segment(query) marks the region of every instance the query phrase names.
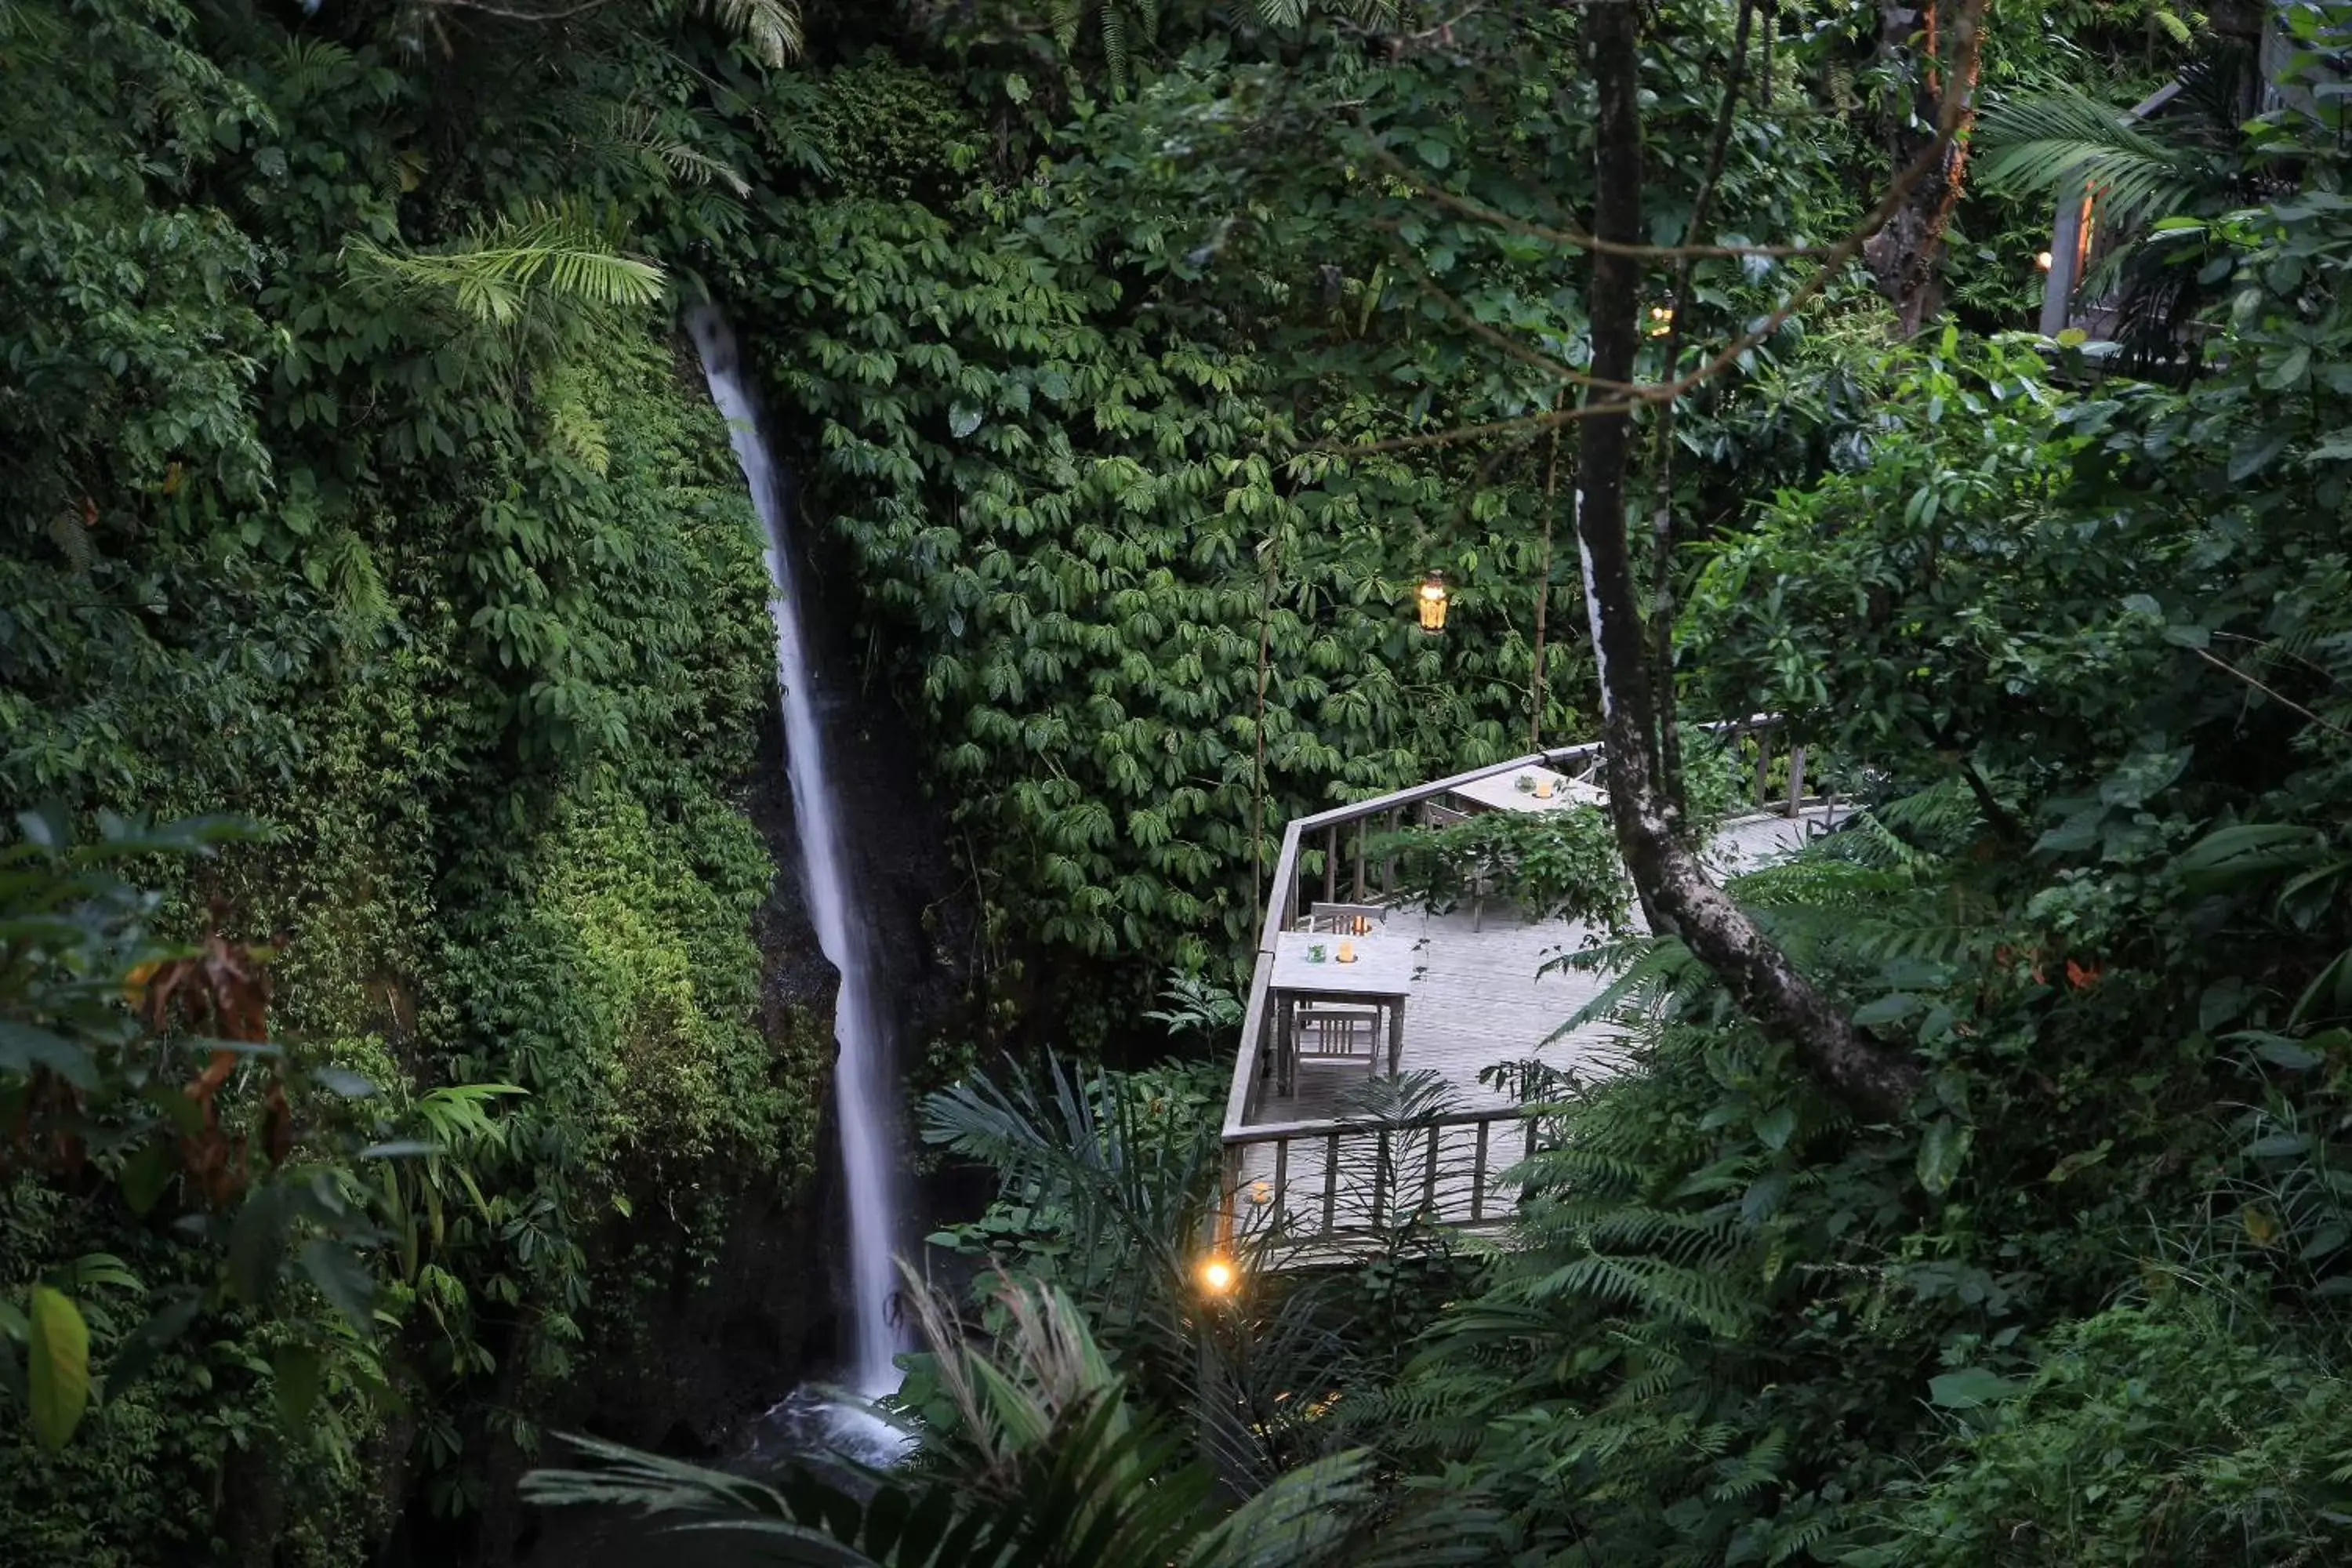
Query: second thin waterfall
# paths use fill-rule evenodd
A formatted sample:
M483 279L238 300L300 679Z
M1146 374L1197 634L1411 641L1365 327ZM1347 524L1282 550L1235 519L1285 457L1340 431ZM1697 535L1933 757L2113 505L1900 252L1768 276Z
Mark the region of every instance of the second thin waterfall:
M893 1043L877 985L867 915L857 900L835 777L830 769L795 579L786 490L766 447L757 404L732 331L715 307L704 306L688 319L714 401L729 424L731 441L765 532L789 780L797 823L807 903L824 954L838 972L835 1097L848 1213L854 1343L843 1381L856 1394L871 1399L897 1391L900 1379L893 1356L902 1346L889 1308L896 1287L894 1256L902 1210Z

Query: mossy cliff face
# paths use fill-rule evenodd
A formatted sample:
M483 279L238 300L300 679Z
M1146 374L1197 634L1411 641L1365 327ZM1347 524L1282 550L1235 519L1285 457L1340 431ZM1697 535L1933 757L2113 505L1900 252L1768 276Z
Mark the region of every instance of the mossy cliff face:
M32 548L4 562L28 602L105 595L139 570L161 609L94 610L85 627L148 673L97 687L19 668L0 765L12 795L154 817L235 812L268 834L179 878L172 897L184 928L284 942L275 964L272 1031L305 1061L352 1068L376 1085L370 1105L404 1127L436 1089L497 1083L492 1133L453 1147L439 1214L378 1259L383 1327L372 1346L338 1337L324 1302L289 1300L278 1323L230 1319L176 1346L141 1384L105 1402L64 1455L42 1455L21 1426L0 1420L0 1561L363 1563L394 1529L423 1561L499 1560L529 1530L511 1484L560 1430L587 1427L648 1442L711 1448L799 1379L830 1345L819 1172L831 1055L832 978L800 909L758 532L719 420L654 321L583 347L547 406L524 405L511 443L482 442L453 481L310 498L350 534L353 577L278 575L266 599L244 595L266 549L156 530L143 561L68 563ZM0 1291L91 1253L121 1257L151 1291L171 1283L180 1256L167 1232L21 1182L0 1184ZM310 1431L282 1430L266 1370L270 1346L292 1332L331 1347ZM186 693L224 660L242 675L192 710ZM102 765L63 777L53 759L102 742ZM94 1362L121 1331L100 1324Z

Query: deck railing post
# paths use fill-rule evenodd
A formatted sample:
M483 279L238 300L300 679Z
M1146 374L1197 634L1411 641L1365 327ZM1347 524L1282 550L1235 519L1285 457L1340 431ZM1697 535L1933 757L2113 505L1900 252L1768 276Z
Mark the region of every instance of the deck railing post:
M1437 1216L1436 1196L1440 1147L1444 1134L1443 1127L1432 1127L1429 1131L1429 1146L1426 1153L1423 1178L1423 1209L1433 1221Z
M1272 1195L1273 1225L1278 1229L1286 1225L1287 1213L1286 1194L1288 1170L1289 1139L1284 1138L1276 1142Z
M1265 1085L1277 1077L1280 1068L1276 1054L1272 1047L1276 1038L1274 1025L1275 1004L1270 996L1259 1011L1256 1047L1260 1067L1257 1081L1258 1088L1254 1095L1253 1111L1263 1101Z
M1353 901L1361 903L1364 900L1367 889L1365 828L1367 818L1358 818L1356 826L1353 874Z
M1393 852L1383 856L1381 863L1381 890L1384 900L1393 896L1395 860ZM1399 826L1399 811L1392 807L1386 815L1386 833L1391 847Z
M1235 1211L1243 1157L1241 1149L1229 1145L1223 1151L1220 1177L1221 1186L1220 1203L1215 1226L1215 1251L1223 1255L1230 1248L1235 1226Z
M1532 1114L1524 1117L1525 1130L1522 1161L1522 1168L1531 1161L1536 1149L1538 1123L1538 1118ZM1531 1181L1523 1173L1521 1184L1522 1201L1531 1189Z
M1324 902L1337 902L1337 884L1339 826L1335 824L1327 830L1324 858Z
M1769 731L1760 729L1753 732L1758 750L1755 783L1755 805L1758 810L1764 810L1770 802L1769 773L1771 757Z
M1377 1134L1372 1189L1370 1228L1376 1232L1381 1227L1385 1196L1391 1181L1392 1161L1391 1131L1383 1126Z
M1487 1174L1489 1141L1492 1125L1491 1120L1482 1120L1476 1124L1472 1184L1471 1209L1471 1223L1475 1224L1483 1220Z
M1789 788L1787 814L1792 820L1799 816L1803 796L1803 788L1806 749L1801 745L1792 745L1790 750Z
M1325 1158L1325 1182L1323 1194L1321 1235L1329 1236L1336 1228L1336 1207L1339 1164L1339 1133L1335 1130L1326 1135Z

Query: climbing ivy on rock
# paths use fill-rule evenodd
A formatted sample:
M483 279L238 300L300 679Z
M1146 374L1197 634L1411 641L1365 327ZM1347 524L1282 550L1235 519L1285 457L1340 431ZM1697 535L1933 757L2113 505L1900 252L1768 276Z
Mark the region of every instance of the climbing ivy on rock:
M839 74L855 102L882 102L948 138L867 183L905 198L841 191L803 173L796 132L747 137L741 161L772 182L756 223L709 279L751 318L783 437L800 451L809 522L844 544L873 668L929 756L928 783L973 850L994 919L1035 951L1105 961L1146 952L1189 968L1223 957L1256 922L1253 869L1269 864L1286 817L1525 750L1530 734L1580 731L1586 704L1577 601L1553 592L1540 715L1531 695L1538 605L1573 565L1567 540L1547 550L1543 517L1562 492L1558 444L1527 438L1485 449L1349 454L1357 444L1546 406L1559 384L1480 347L1480 321L1551 331L1573 358L1582 328L1572 252L1484 237L1451 214L1432 219L1328 101L1367 102L1379 137L1432 176L1468 161L1500 176L1476 195L1544 216L1584 185L1585 113L1572 73L1555 88L1449 68L1436 54L1369 55L1340 32L1309 35L1320 76L1303 79L1265 58L1276 36L1247 28L1201 42L1109 100L1067 80L1071 119L1041 127L1016 92L1027 139L990 143L910 83L891 97L871 61ZM1732 201L1759 223L1783 218L1795 185L1754 147L1736 163ZM1413 629L1412 589L1433 568L1448 575L1454 612L1442 638ZM1688 60L1656 62L1694 123L1706 98ZM1524 47L1568 60L1569 31L1529 23ZM1706 293L1707 308L1737 310L1738 278ZM977 70L975 90L1010 91L1009 79Z
M163 930L270 944L278 1042L296 1068L373 1083L385 1139L436 1151L367 1189L383 1224L366 1246L380 1337L337 1339L335 1305L301 1286L266 1313L238 1305L101 1401L55 1456L13 1416L0 1420L0 1556L136 1563L261 1553L301 1564L362 1562L404 1508L456 1552L471 1527L432 1523L499 1500L541 1418L697 1263L740 1192L792 1193L814 1164L823 1029L757 1030L761 961L751 930L776 869L739 802L774 680L756 531L719 421L680 365L660 311L554 286L521 289L506 319L485 319L428 266L369 269L360 257L478 257L488 237L548 236L635 247L621 226L659 209L669 232L695 233L730 186L693 153L700 127L680 106L635 101L677 58L683 18L548 32L459 17L425 56L376 10L330 5L296 18L130 0L72 7L40 1L0 14L12 90L1 106L0 507L0 795L79 818L236 814L255 833L209 862L157 865ZM0 1296L71 1284L83 1258L117 1258L88 1289L92 1365L103 1372L151 1303L210 1276L187 1241L11 1163L0 1183ZM614 1267L607 1235L626 1222L633 1265ZM499 1552L511 1510L478 1542Z

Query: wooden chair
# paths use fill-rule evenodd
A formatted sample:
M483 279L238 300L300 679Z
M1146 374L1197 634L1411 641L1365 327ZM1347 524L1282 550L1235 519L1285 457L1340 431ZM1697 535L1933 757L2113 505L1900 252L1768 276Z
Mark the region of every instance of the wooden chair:
M1296 1058L1302 1068L1309 1063L1363 1063L1370 1075L1377 1076L1381 1069L1387 1016L1381 1006L1302 999L1295 1005L1294 1025L1297 1039Z
M1430 800L1423 805L1423 825L1433 828L1443 828L1468 820L1470 814ZM1483 919L1483 904L1492 889L1488 878L1482 869L1472 873L1469 881L1472 907L1474 934L1481 930Z
M1367 935L1387 921L1389 910L1383 906L1371 904L1317 902L1311 905L1309 913L1298 921L1297 929L1307 932L1343 935Z
M1568 778L1598 786L1602 761L1601 753L1596 750L1579 759L1551 763L1552 768Z

